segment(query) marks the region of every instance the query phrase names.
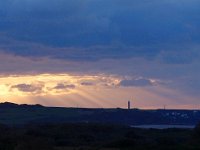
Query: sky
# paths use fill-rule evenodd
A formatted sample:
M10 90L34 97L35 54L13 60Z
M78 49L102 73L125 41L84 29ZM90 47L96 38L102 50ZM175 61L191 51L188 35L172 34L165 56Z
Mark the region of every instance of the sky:
M200 109L200 34L200 0L194 0L88 0L0 0L0 102L7 101L22 104L41 104L47 106L78 107L106 108L127 107L127 100L131 101L132 107L137 108L150 109L163 108L164 104L168 108L193 109Z

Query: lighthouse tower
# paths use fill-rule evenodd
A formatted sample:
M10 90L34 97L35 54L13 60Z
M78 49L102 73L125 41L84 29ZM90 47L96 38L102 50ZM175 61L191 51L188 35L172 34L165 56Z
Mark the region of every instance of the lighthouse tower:
M132 109L131 108L131 103L132 102L128 101L128 110Z

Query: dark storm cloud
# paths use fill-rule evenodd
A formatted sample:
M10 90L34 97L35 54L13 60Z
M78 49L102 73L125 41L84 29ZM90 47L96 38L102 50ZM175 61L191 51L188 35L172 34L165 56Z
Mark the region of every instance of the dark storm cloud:
M0 56L1 62L0 66L0 73L24 74L45 73L62 73L91 74L110 74L119 75L124 77L129 76L133 77L138 76L144 78L137 81L132 81L126 80L121 82L122 86L138 86L143 87L153 85L150 81L145 79L154 79L170 81L168 85L171 89L178 89L186 93L188 92L199 96L200 56L200 20L199 16L200 12L200 0L97 0L22 0L2 0L0 3ZM22 85L21 90L25 89L35 91L27 85ZM61 89L67 89L66 85L59 84L56 88Z
M58 83L54 88L54 89L59 90L70 89L74 89L76 86L72 84L70 84Z
M45 85L39 84L32 84L34 85L30 84L19 84L11 86L11 91L13 89L17 89L22 92L37 93L41 93L44 86Z
M72 71L82 72L87 69L92 70L96 70L100 72L112 71L114 68L116 74L146 74L150 76L162 77L171 74L170 78L177 73L185 73L176 69L167 69L168 73L159 68L165 63L170 65L177 64L188 64L199 59L199 48L194 46L200 39L199 35L200 19L198 19L200 12L199 6L200 2L196 0L187 1L187 0L180 1L176 0L165 0L161 1L155 0L150 1L144 0L67 0L32 0L28 1L24 0L8 0L6 1L0 1L1 8L0 9L0 51L8 52L16 55L20 55L26 57L30 55L34 61L39 57L46 57L65 60L80 61L90 61L106 59L127 59L133 57L142 57L149 60L158 59L160 65L152 71L151 68L143 71L141 67L137 66L137 62L133 61L134 65L127 64L109 64L102 63L97 65L87 64L89 67L84 68L82 64L78 66L67 66L63 69L60 64L56 66L56 64L45 64L43 68L37 64L30 67L24 67L25 64L11 64L12 61L8 61L8 64L14 66L10 68L3 66L0 70L17 70L19 67L28 70L31 68L36 72L41 69L48 73L55 70L64 71Z
M132 80L124 79L126 80L122 80L119 84L120 86L129 87L140 87L151 86L155 85L150 81L152 80L146 79L130 79Z
M78 60L96 60L108 58L116 59L116 58L139 57L144 57L148 59L154 59L162 51L176 51L180 53L187 50L182 50L183 45L192 45L200 42L200 21L199 17L200 11L200 2L196 0L187 1L169 0L158 1L158 0L149 1L145 0L90 0L45 0L41 1L37 0L33 1L17 0L0 1L0 28L1 38L4 38L4 42L1 42L0 45L4 51L19 55L36 57L47 56L55 58ZM183 63L191 61L177 57L173 58L165 58L166 62L174 62Z
M90 82L82 82L81 85L86 86L91 86L95 84L91 82Z

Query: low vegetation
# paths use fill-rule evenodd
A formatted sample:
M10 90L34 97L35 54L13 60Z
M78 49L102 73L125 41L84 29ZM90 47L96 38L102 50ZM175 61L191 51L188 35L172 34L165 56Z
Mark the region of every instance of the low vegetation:
M200 126L197 126L194 130L184 129L167 129L163 130L149 129L140 129L132 128L125 126L98 124L76 123L68 123L66 124L29 124L24 126L10 127L4 125L0 125L0 150L122 150L147 150L145 149L152 150L191 150L200 149Z

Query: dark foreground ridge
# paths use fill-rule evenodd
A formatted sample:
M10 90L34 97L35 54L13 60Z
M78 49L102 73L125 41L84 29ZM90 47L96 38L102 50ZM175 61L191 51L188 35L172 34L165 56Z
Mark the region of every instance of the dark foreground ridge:
M20 125L32 123L36 124L47 123L106 123L124 125L156 125L154 124L161 125L195 125L200 122L200 110L161 110L163 109L154 110L126 109L122 109L118 108L114 109L97 109L75 108L49 107L45 107L40 105L27 105L25 104L21 105L5 102L7 103L0 103L0 123L11 125Z
M11 127L4 125L0 125L0 149L3 150L196 150L200 149L200 129L198 125L194 130L184 129L166 129L162 130L154 129L148 129L150 130L132 128L128 126L110 125L104 124L82 123L65 123L61 124L57 123L58 124L31 124L23 126L19 126Z
M178 129L174 128L159 130L161 129L143 129L130 127L130 125L147 124L196 124L199 119L199 111L191 110L143 110L133 109L129 110L125 109L96 109L68 108L46 107L39 105L19 105L11 103L0 103L0 150L134 150L190 150L195 150L200 149L200 125L198 125L193 129Z

